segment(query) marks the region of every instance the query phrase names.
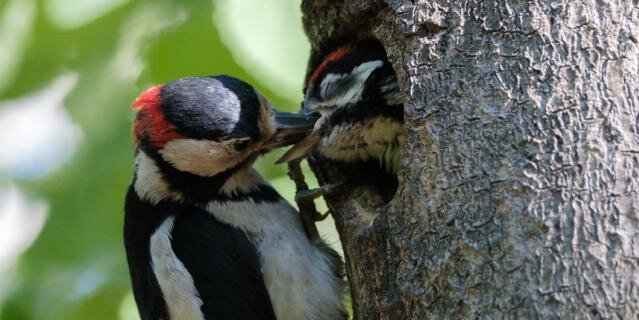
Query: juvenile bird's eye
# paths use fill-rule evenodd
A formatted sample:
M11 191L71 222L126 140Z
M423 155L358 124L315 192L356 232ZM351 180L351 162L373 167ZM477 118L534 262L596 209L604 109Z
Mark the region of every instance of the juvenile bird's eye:
M247 148L250 143L250 139L246 138L247 139L238 139L234 144L234 149L237 151L243 151Z

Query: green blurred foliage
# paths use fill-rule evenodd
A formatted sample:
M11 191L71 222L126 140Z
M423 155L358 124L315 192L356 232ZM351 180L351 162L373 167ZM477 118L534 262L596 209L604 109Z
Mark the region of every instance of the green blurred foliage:
M0 57L10 64L0 68L0 101L17 99L42 89L63 74L76 73L79 80L64 102L73 120L83 129L83 139L72 160L41 179L12 181L30 196L47 200L50 206L48 219L36 242L27 250L11 270L9 285L0 289L0 319L137 319L137 313L132 298L122 242L123 199L132 173L133 146L130 138L132 114L130 105L138 93L151 85L190 75L229 74L251 82L276 105L287 111L295 111L300 100L308 48L300 22L299 1L222 0L218 1L36 0L0 0L0 45ZM290 199L295 191L285 175L285 168L272 164L279 154L270 154L256 164L259 171ZM0 181L11 181L8 175L0 173ZM330 223L324 226L329 233Z

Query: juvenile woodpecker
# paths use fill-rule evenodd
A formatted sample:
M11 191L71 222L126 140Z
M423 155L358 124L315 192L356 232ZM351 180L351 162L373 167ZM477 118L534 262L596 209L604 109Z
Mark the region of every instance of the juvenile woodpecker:
M368 178L383 187L390 179L394 189L397 183L396 174L399 167L401 148L406 135L403 125L403 105L395 73L387 58L385 50L379 41L365 40L346 45L336 49L319 59L308 79L301 113L322 115L315 125L314 132L294 145L278 162L287 162L299 159L311 154L342 164L351 164L352 180L362 182ZM372 174L373 170L383 176ZM382 167L382 172L374 169Z
M142 319L345 319L342 281L339 275L339 258L322 243L311 243L305 235L296 210L251 168L257 156L273 148L297 142L310 130L316 119L305 116L275 112L267 100L245 82L228 76L186 78L150 88L139 96L132 105L137 112L134 124L134 139L136 146L134 176L126 197L125 210L124 240L134 295Z

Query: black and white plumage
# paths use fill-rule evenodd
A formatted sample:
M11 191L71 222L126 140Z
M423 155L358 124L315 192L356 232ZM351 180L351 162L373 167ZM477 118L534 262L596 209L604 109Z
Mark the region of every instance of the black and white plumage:
M137 113L134 125L134 139L137 145L134 177L126 197L124 237L134 295L142 319L345 319L339 259L321 243L311 243L305 235L296 210L252 169L252 163L258 155L270 149L297 141L313 127L314 119L275 112L268 102L249 85L237 79L225 76L186 78L149 89L133 103Z
M331 51L319 59L308 79L302 111L305 114L318 114L322 116L316 124L314 132L296 144L281 158L280 162L291 161L313 154L326 160L330 160L342 165L356 165L347 171L353 171L357 180L362 180L362 170L381 168L393 180L399 167L402 146L405 140L406 133L403 127L403 105L395 73L381 44L374 40L364 40L351 43Z

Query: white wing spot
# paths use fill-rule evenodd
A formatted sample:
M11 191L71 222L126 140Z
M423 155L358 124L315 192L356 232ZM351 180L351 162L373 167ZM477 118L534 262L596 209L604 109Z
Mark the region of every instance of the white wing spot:
M151 259L153 270L166 302L170 319L193 320L203 320L204 318L200 308L203 303L199 296L192 277L184 265L175 254L171 245L171 233L173 229L174 217L168 217L160 226L151 237L150 242L150 247Z

